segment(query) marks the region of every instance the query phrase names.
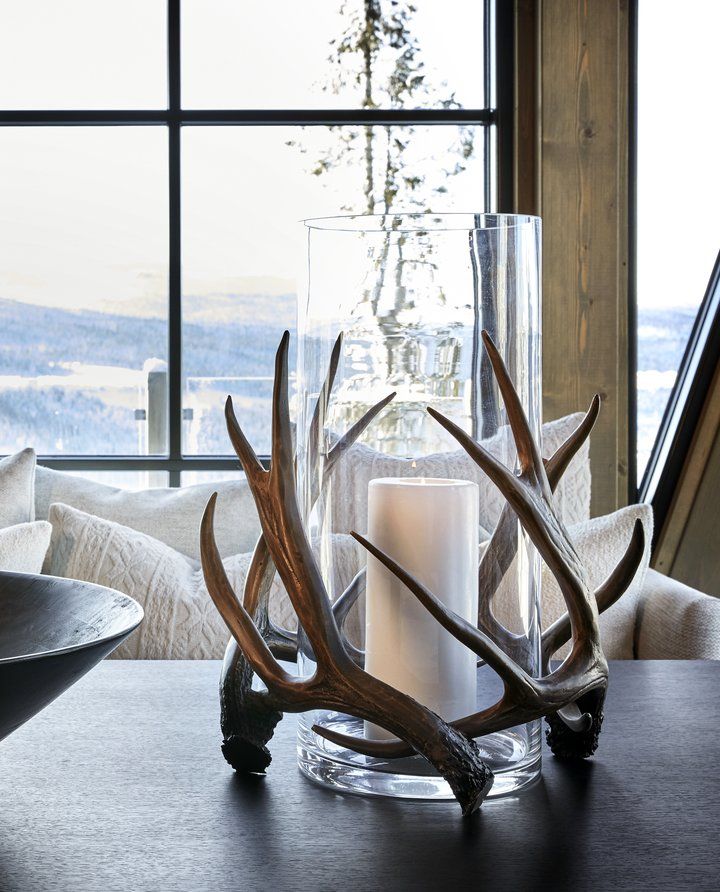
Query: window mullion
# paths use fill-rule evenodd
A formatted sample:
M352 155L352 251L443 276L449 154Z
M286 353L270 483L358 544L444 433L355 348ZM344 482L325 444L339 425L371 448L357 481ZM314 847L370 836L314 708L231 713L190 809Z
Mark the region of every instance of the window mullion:
M180 123L177 117L168 122L168 150L169 191L168 200L169 227L168 380L168 429L169 435L168 450L170 460L180 460L182 456L182 306L181 255L181 168ZM168 108L171 113L178 114L180 110L180 0L168 0ZM169 470L169 486L180 486L180 471Z

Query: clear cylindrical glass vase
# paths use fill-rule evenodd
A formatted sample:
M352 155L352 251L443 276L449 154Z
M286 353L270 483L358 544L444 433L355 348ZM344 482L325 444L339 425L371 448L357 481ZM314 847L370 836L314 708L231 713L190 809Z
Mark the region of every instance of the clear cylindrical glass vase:
M540 562L534 548L515 518L509 522L511 546L504 561L481 562L504 505L503 497L452 436L427 411L428 405L447 416L509 467L516 465L516 453L499 389L481 340L486 329L499 349L538 441L541 423L540 220L529 216L473 214L355 216L308 220L308 289L299 306L297 404L299 493L310 539L316 552L331 602L335 603L354 578L359 594L342 627L351 654L371 672L451 720L495 703L503 691L499 679L432 619L401 584L394 584L351 535L352 530L380 540L375 542L455 609L512 644L513 656L534 676L540 669ZM363 794L435 799L453 798L449 787L420 756L391 759L369 757L331 742L312 730L316 723L346 734L383 739L385 731L339 712L317 710L300 716L298 762L305 775L336 789ZM477 742L496 779L490 795L508 794L531 782L540 772L540 724L535 722L483 736ZM328 474L324 455L372 406L392 392L396 394ZM338 335L343 334L330 400L320 413L319 437L311 429ZM308 677L315 669L312 652L300 637L299 673Z

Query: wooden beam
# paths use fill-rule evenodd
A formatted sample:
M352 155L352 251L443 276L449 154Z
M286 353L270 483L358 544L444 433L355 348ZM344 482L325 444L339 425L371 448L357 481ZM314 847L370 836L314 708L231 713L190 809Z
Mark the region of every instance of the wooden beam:
M540 67L539 164L539 202L543 223L543 358L544 418L554 418L587 406L595 391L603 398L603 411L590 443L593 480L592 513L604 514L628 502L629 418L628 275L629 15L627 0L543 0L539 7Z

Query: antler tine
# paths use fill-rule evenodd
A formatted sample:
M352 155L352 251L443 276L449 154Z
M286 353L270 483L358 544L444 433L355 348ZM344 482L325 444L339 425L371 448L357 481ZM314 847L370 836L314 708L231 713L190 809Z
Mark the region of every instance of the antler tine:
M478 626L519 664L527 667L532 657L525 638L510 631L496 618L492 611L491 604L503 578L511 564L517 549L517 516L510 505L506 503L491 537L484 550L478 566Z
M340 596L334 603L332 608L338 626L341 626L345 621L350 611L356 602L365 584L366 578L366 569L362 568L355 575L347 587Z
M358 420L350 428L333 446L329 451L324 470L324 477L328 476L343 455L360 437L375 418L396 396L396 392L392 392L373 406Z
M314 478L317 471L316 465L319 455L319 449L320 433L323 421L326 416L331 393L339 363L344 334L341 331L333 345L328 370L317 400L309 427L308 446L308 453L311 458L312 465L311 472Z
M528 692L532 695L535 689L532 678L515 664L509 656L485 634L444 605L439 599L392 558L355 531L350 534L374 557L392 572L409 590L437 621L459 641L478 655L501 677L507 690L511 691L520 700L525 699Z
M246 610L236 597L227 577L217 546L214 534L214 515L217 498L217 493L213 493L207 505L201 523L201 562L208 591L220 614L254 669L266 684L281 683L290 684L293 678L278 664Z
M318 497L321 486L326 483L335 467L342 457L355 443L374 419L394 398L397 393L393 392L370 408L359 420L355 422L345 434L339 438L327 453L322 472L322 479L318 479L317 473L313 473L312 478L311 500L314 505ZM310 453L310 463L313 467L318 460L317 444L316 445L316 453Z
M264 535L260 534L246 580L244 596L246 611L253 618L261 601L265 602L265 615L261 622L268 643L280 658L293 658L296 646L291 637L274 626L267 614L267 598L274 571ZM264 497L264 488L270 476L261 463L236 418L232 398L228 395L225 408L226 421L230 439L247 477L255 502ZM285 332L276 356L276 372L273 405L282 407L283 392L287 409L287 351L290 333ZM285 442L289 443L292 452L292 434L289 422L289 412L285 411L283 420L278 425ZM277 373L278 368L282 369L284 364L285 376Z
M319 459L319 441L322 422L327 413L331 394L338 368L344 335L341 331L334 343L326 376L315 406L309 429L308 451L313 465ZM370 408L334 445L327 454L322 478L327 478L336 464L349 447L353 445L375 418L395 396L393 392Z
M597 420L601 405L600 397L596 394L593 398L589 407L584 417L578 426L565 441L545 463L547 476L553 493L559 482L573 458L591 432Z
M598 613L602 613L616 602L628 588L634 578L643 556L645 545L645 533L643 523L638 518L634 525L632 536L625 552L619 563L595 593ZM546 668L553 654L571 638L571 628L569 616L566 612L554 622L542 635L542 652L543 663Z
M241 428L235 415L232 398L228 395L225 405L225 411L226 423L231 442L249 482L258 483L267 473Z
M455 438L470 456L492 480L505 495L505 489L517 499L522 498L523 493L522 486L517 477L501 462L490 453L480 444L448 418L428 405L427 410L429 414Z
M505 504L497 524L480 560L478 573L479 585L478 625L518 661L522 661L526 656L527 647L523 648L524 639L506 629L494 616L491 609L491 601L511 563L517 549L516 536L517 517L511 505ZM580 424L545 463L546 471L551 490L555 491L568 466L589 435L597 419L600 409L600 398L596 395Z
M297 499L291 425L289 418L288 385L288 360L289 334L286 330L277 349L275 364L275 378L272 401L272 451L270 471L266 486L261 490L250 481L264 536L274 563L319 665L325 670L333 664L347 658L330 606L329 600L321 575L305 533Z
M252 619L275 658L291 661L297 658L297 635L289 630L280 628L269 618L269 596L275 570L264 535L262 533L258 538L246 576L243 597L243 606Z
M546 479L544 467L540 452L531 433L523 407L513 385L504 363L492 339L487 331L483 329L482 336L486 351L494 371L503 399L508 419L516 445L521 472L534 471L538 482L543 483Z
M635 522L631 539L627 549L617 566L595 592L595 596L599 612L607 609L618 600L633 580L642 560L645 548L645 532L643 522L638 518Z
M258 605L263 599L265 592L271 587L274 569L265 537L261 533L257 540L246 576L243 597L243 605L247 613L254 619Z
M342 642L347 654L354 663L361 668L364 666L364 652L353 645L348 639L344 631L344 625L348 615L364 587L365 577L365 569L361 569L353 578L347 587L336 601L332 604L331 609L341 636ZM289 635L288 631L276 629L282 635ZM306 654L312 659L313 655L309 646ZM297 650L298 636L294 635L293 640ZM271 650L280 658L285 658L275 653L275 649L271 646Z
M274 384L272 402L272 453L270 473L276 484L289 487L294 486L294 455L292 431L289 413L289 376L288 371L289 331L285 330L276 354Z

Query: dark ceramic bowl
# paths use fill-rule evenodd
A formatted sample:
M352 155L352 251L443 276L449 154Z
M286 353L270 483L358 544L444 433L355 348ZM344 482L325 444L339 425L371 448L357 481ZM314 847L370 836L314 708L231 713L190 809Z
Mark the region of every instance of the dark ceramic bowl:
M103 586L56 577L0 572L0 741L41 710L116 648L142 622L143 610L132 598Z

